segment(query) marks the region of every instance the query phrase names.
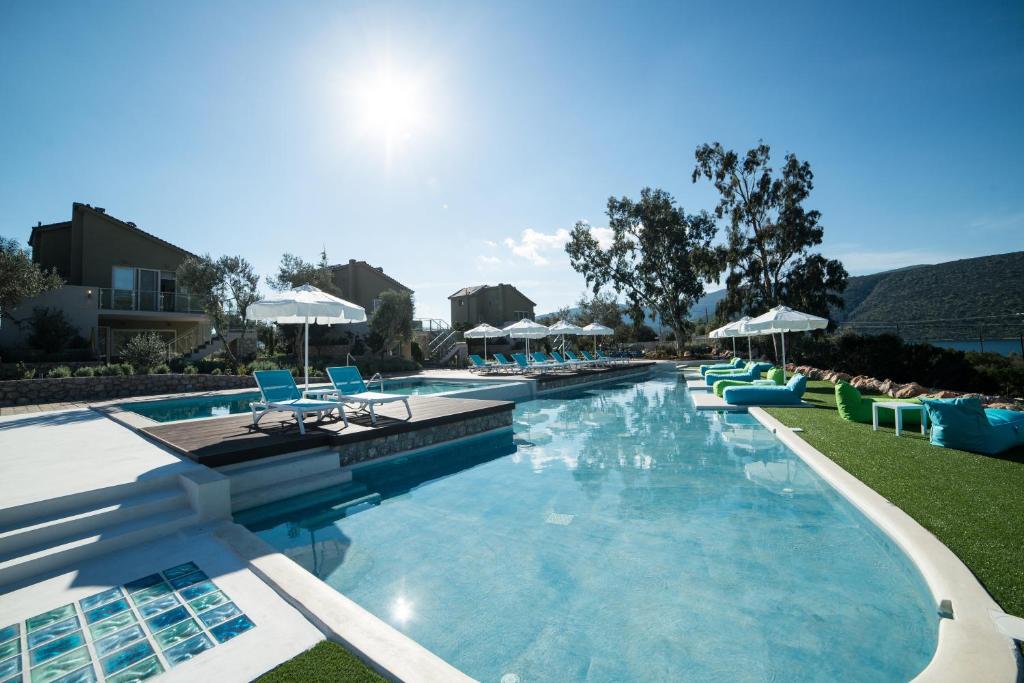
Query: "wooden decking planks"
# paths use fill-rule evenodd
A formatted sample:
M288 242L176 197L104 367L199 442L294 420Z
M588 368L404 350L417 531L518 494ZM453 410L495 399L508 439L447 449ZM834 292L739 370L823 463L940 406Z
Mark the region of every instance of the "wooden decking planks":
M435 426L512 409L514 403L502 401L421 396L412 396L409 401L413 416L407 421L404 406L400 402L377 407L377 426L371 426L369 414L349 415L349 427L340 421L328 420L318 424L311 418L306 421L306 435L300 435L293 420L286 413L270 413L262 419L258 430L251 429L251 416L247 414L213 419L172 423L143 428L147 435L197 462L216 467L317 447L336 446Z

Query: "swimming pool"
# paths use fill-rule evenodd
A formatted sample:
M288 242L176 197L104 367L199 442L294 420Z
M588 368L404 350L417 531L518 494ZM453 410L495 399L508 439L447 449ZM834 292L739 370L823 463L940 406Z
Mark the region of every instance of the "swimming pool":
M250 402L259 399L259 392L248 392L144 401L121 404L121 408L144 416L157 422L172 422L229 415L250 412ZM377 382L373 383L371 390L398 394L417 395L446 394L465 390L492 388L502 384L495 382L468 381L464 382L426 378L400 378L393 380L385 380L382 390Z
M697 413L681 381L661 375L639 384L617 384L518 404L513 431L391 463L365 466L344 492L310 494L242 513L236 519L340 592L475 678L485 681L763 680L894 681L910 679L927 665L936 648L938 625L933 598L916 568L894 543L748 414ZM344 499L369 493L380 493L380 505L364 504L346 510Z

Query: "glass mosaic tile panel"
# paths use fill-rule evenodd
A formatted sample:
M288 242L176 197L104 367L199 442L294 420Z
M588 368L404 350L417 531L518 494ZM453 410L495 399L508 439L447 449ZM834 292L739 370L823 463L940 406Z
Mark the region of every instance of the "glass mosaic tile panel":
M138 607L140 613L143 618L149 618L159 613L178 606L180 604L176 596L172 593L161 597L146 603Z
M82 610L86 612L119 598L123 596L121 589L118 586L101 592L79 601Z
M133 683L136 681L141 681L160 674L165 670L157 657L154 656L136 663L121 671L105 678L107 683Z
M99 639L136 622L136 618L133 612L127 611L118 614L96 624L90 625L89 629L93 639Z
M78 631L69 635L46 643L30 651L29 655L30 663L32 667L76 649L85 645L85 639L82 631Z
M45 643L72 633L80 629L80 623L76 615L69 618L28 634L27 640L29 649L35 648Z
M123 599L119 599L85 613L86 621L91 624L102 620L121 612L125 611L129 609L127 601Z
M255 625L245 614L222 623L210 629L211 634L216 638L219 643L223 643L255 627Z
M33 668L31 672L31 683L48 683L71 673L89 664L92 660L87 647L81 647Z
M119 631L94 642L94 646L97 656L102 657L106 656L128 645L145 638L145 635L141 626L136 625L129 628Z
M194 619L190 619L178 623L155 634L155 638L160 648L164 649L202 633L202 629Z
M36 630L44 628L50 625L76 615L74 604L73 603L56 608L30 618L26 622L26 630L30 633Z
M101 658L100 662L103 671L105 675L110 675L139 662L144 659L154 654L153 649L148 641L142 641L122 649L115 653L106 657Z
M173 666L189 660L206 650L214 646L211 640L205 635L200 635L174 646L164 651L164 655Z

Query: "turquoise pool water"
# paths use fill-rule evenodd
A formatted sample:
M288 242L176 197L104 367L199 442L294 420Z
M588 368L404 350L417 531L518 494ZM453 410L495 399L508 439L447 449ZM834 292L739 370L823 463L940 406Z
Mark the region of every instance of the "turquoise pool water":
M137 413L158 422L171 422L236 414L250 412L250 403L259 398L259 393L254 391L236 394L134 402L121 405L125 409ZM403 380L385 380L383 392L410 395L424 395L498 386L498 383L476 382L471 383L437 380L425 378ZM372 391L380 391L379 385L375 382L372 387Z
M892 542L750 416L696 412L684 385L671 376L632 385L614 385L521 404L516 407L514 432L358 471L359 492L348 485L333 498L320 492L241 514L238 520L324 581L470 675L484 681L580 681L905 681L923 669L935 651L938 625L933 599L917 570ZM380 505L355 507L345 516L344 498L380 492Z

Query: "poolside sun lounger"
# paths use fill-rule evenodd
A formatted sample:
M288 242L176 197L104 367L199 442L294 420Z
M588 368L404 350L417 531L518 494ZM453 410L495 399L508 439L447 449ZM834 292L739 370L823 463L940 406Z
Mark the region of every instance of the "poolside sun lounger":
M342 404L333 400L309 398L302 395L290 372L286 370L271 370L267 371L255 371L253 375L261 395L261 400L250 403L254 428L257 427L262 417L271 412L289 412L295 417L300 434L305 434L304 421L307 415L316 415L319 421L336 410L347 427L348 423Z
M569 365L563 361L559 361L552 356L550 357L542 352L533 352L531 355L535 365L543 366L555 370L562 370L569 369Z
M723 399L728 403L734 405L761 406L784 405L800 405L806 389L807 379L801 374L797 373L793 375L786 386L768 385L733 386L725 389L723 393Z
M510 360L502 353L495 353L493 356L498 365L498 367L509 373L518 374L522 372L522 369L517 362Z
M726 379L750 382L761 378L761 373L770 371L772 368L772 364L761 362L755 363L748 363L746 370L739 372L721 372L710 371L705 374L704 378L706 385L712 388L717 381Z
M610 364L623 363L627 364L631 361L627 358L615 358L608 356L602 351L598 350L597 353L597 357L601 360L605 361Z
M720 370L739 369L743 367L744 363L743 359L737 356L738 357L733 357L731 361L727 363L709 364L703 364L699 366L700 375L704 375L709 370Z
M571 359L563 358L557 351L552 351L550 356L558 363L570 369L577 369L586 365L587 363L578 359L573 358ZM565 353L568 357L569 352Z
M366 386L357 368L352 366L327 367L327 373L332 383L332 388L316 390L316 393L334 399L341 403L358 405L358 409L369 413L371 418L371 424L376 425L375 406L398 402L404 403L408 420L412 417L408 396L401 394L392 394L369 391ZM311 396L315 392L306 392Z
M576 363L580 364L581 367L596 367L598 364L598 362L593 360L587 360L581 359L575 355L575 353L571 351L566 351L565 354L568 359Z
M471 363L470 372L491 372L493 371L502 372L505 370L498 364L487 362L477 354L470 354L468 357Z

